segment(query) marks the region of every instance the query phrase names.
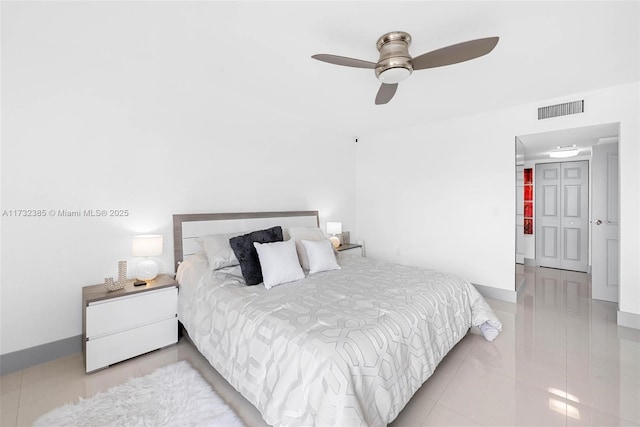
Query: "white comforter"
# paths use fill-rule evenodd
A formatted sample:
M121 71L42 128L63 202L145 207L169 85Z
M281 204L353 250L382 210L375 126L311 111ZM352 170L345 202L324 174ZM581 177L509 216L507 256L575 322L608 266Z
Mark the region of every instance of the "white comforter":
M311 275L303 280L266 290L263 285L247 286L234 274L208 271L206 258L195 256L181 264L178 274L180 285L179 318L199 350L219 373L259 409L267 423L278 426L316 426L385 425L394 419L447 353L471 328L488 322L498 328L501 324L475 288L460 277L420 268L396 265L356 258L338 259L343 269Z

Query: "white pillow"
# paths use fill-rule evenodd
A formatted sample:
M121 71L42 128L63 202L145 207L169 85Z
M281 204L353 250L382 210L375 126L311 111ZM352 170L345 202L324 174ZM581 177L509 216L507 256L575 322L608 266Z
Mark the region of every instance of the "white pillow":
M205 252L211 269L216 270L221 268L239 265L239 262L234 252L229 243L229 239L238 235L238 233L231 233L227 234L215 234L203 236L195 239L203 248Z
M301 240L314 241L319 241L326 240L327 237L321 229L317 227L292 227L287 230L291 239L295 241L298 258L303 269L310 270L309 261L306 250Z
M260 263L263 277L264 286L268 289L281 284L302 279L305 277L304 273L299 263L294 240L269 243L260 243L254 242L253 244L256 249Z
M302 243L306 250L309 262L309 274L325 271L341 269L337 262L333 249L333 246L330 241L331 240L326 239L321 241L314 241L302 240Z

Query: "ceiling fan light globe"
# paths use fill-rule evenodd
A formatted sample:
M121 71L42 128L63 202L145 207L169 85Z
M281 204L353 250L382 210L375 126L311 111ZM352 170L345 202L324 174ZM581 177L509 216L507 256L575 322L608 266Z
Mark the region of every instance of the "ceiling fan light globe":
M390 68L381 72L378 76L379 82L386 84L393 84L398 83L404 80L410 76L412 72L408 69L403 67L397 67L395 68Z

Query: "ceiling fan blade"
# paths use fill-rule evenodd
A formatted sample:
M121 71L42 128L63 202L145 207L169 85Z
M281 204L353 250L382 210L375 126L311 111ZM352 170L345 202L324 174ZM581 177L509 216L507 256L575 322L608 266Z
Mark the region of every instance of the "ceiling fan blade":
M413 70L418 70L439 67L458 63L473 59L487 54L492 51L498 42L499 37L491 37L487 38L472 40L449 46L420 55L412 59Z
M380 88L376 96L375 101L376 105L386 104L392 99L396 92L398 84L385 84L383 83Z
M337 65L361 68L373 69L376 67L376 63L371 62L357 59L351 58L328 54L317 54L312 56L314 59L325 62Z

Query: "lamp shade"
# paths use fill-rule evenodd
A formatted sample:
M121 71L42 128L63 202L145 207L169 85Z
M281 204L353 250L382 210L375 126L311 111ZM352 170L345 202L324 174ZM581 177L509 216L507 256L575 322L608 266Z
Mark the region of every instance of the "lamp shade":
M340 222L327 222L327 233L333 235L342 233L342 223Z
M163 250L163 235L140 235L138 236L134 236L132 240L132 256L157 256L162 254Z

